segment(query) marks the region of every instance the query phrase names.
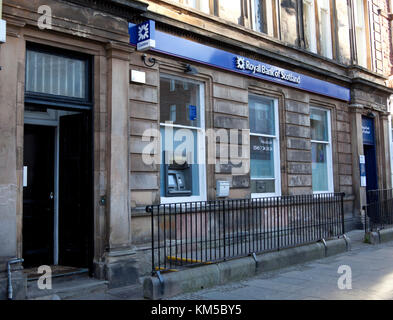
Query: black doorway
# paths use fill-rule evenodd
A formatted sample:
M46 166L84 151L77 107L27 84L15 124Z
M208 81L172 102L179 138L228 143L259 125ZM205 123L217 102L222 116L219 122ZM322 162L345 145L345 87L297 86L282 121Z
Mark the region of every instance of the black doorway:
M364 150L366 170L366 182L367 180L366 190L367 192L371 190L377 190L378 188L377 168L376 159L376 153L375 146L373 145L364 145Z
M32 125L25 125L24 132L24 173L27 174L27 182L24 187L23 194L23 250L24 266L29 267L52 264L53 260L54 215L54 175L55 153L54 149L55 145L55 127Z
M89 267L91 259L91 242L92 234L91 230L93 221L91 212L92 186L91 182L92 178L90 120L89 113L82 113L78 114L65 116L60 117L60 127L59 176L59 262L61 265L78 267Z
M90 111L78 112L62 112L56 109L58 126L25 124L24 157L24 164L27 168L27 185L24 189L23 198L24 209L23 220L23 253L25 261L25 268L57 264L64 266L80 268L91 268L93 260L93 181L92 128Z

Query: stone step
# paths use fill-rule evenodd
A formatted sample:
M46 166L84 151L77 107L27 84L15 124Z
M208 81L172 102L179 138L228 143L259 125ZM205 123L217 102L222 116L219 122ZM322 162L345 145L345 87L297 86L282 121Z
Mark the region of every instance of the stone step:
M27 288L27 299L32 300L60 300L73 299L82 296L87 296L93 294L105 293L108 289L108 285L107 281L100 280L89 278L87 274L78 274L76 275L69 275L62 277L57 277L52 279L52 289L46 289L42 290L38 288L37 280L32 281L28 281Z

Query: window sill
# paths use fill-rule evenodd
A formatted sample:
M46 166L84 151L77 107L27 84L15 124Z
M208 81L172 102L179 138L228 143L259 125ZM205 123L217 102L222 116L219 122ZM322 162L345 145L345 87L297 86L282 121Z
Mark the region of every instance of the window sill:
M161 197L160 200L160 204L164 204L183 203L198 202L202 201L206 201L206 197L202 196L191 196L189 197Z
M282 195L279 193L251 193L251 198L254 199L263 198L274 197L278 197Z

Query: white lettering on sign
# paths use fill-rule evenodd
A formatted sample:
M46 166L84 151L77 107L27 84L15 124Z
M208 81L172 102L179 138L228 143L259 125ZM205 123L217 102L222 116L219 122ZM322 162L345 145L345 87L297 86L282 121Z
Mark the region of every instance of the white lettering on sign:
M370 127L364 126L362 126L362 130L363 134L365 134L369 135L371 132Z
M145 51L150 49L155 48L156 44L154 37L155 29L155 25L154 21L149 20L137 26L137 50L140 51Z
M257 73L265 75L290 82L300 84L301 80L300 75L298 76L294 75L293 73L284 71L272 66L268 67L262 64L263 63L254 64L249 60L243 57L237 56L236 59L236 68L240 70L246 70L250 71L254 74Z

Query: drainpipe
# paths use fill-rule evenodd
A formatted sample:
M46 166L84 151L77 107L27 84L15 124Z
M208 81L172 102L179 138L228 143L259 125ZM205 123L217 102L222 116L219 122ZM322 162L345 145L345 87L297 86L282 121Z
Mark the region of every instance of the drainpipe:
M7 265L8 283L8 300L13 300L13 292L11 274L12 276L11 269L11 265L19 263L21 263L25 260L23 259L14 259L9 261L8 261Z

